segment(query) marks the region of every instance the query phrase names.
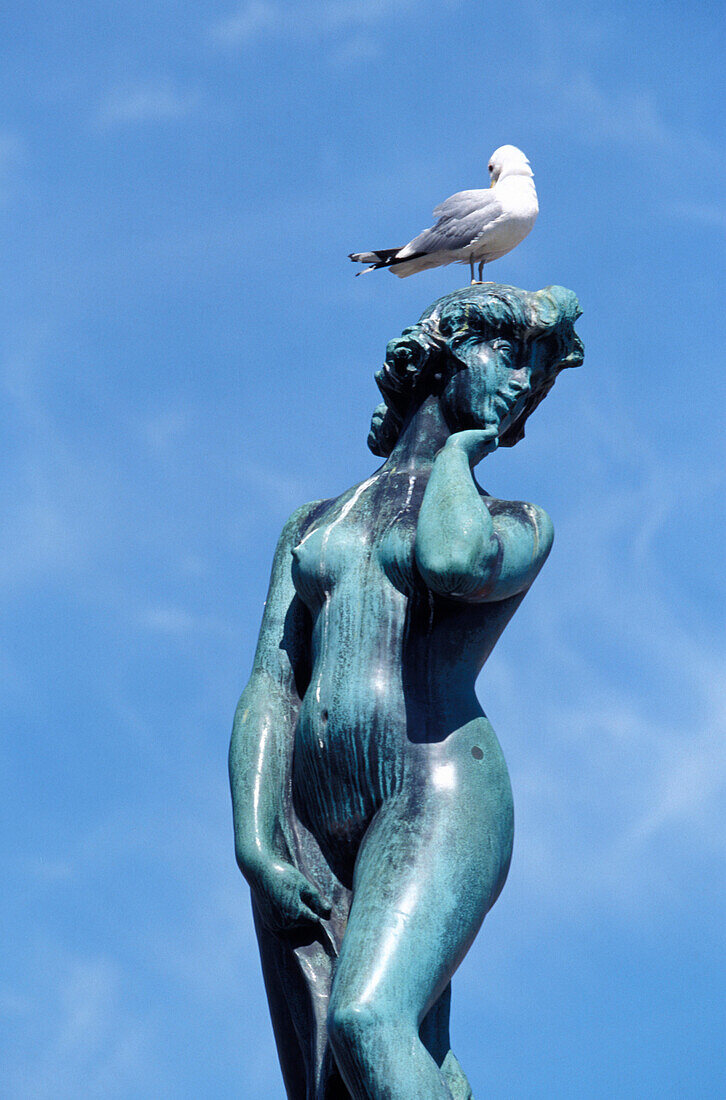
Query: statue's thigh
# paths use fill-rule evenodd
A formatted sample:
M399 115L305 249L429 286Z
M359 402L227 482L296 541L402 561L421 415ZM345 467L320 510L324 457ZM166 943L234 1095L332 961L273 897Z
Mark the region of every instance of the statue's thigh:
M472 792L462 806L462 791L418 790L386 803L371 826L360 851L355 874L352 906L334 982L333 999L338 1004L374 1004L383 1012L393 1010L417 1025L442 993L475 937L485 915L500 891L509 862L511 834L503 836L496 806Z

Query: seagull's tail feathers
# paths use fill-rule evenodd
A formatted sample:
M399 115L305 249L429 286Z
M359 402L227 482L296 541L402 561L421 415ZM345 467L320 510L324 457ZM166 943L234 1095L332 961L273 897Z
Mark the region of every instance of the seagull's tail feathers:
M349 254L349 258L354 262L369 263L378 266L385 266L389 265L398 253L402 250L402 246L398 246L397 248Z
M370 264L370 266L355 274L360 275L379 268L389 266L394 262L397 254L401 249L401 245L396 248L349 254L349 258L354 262Z
M425 253L411 253L399 258L400 254L405 252L408 246L402 247L350 254L349 257L353 262L364 263L371 265L355 274L359 275L382 268L389 268L400 277L404 277L421 269L417 264L404 267Z

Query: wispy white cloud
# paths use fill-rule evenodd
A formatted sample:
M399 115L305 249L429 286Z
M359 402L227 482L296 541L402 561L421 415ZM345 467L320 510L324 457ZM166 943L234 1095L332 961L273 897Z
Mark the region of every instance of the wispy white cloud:
M22 426L24 443L6 456L6 494L0 522L0 586L6 595L16 597L26 583L47 579L59 573L69 573L87 564L90 550L100 531L89 531L88 502L91 486L99 475L85 462L80 462L47 412L40 377L51 334L41 328L25 333L0 366L0 391Z
M97 123L103 130L119 126L176 121L187 117L195 111L199 104L199 97L195 94L179 90L170 84L150 82L116 89L109 94L98 110Z
M708 137L685 124L682 118L669 115L658 92L658 83L637 82L637 67L631 69L633 80L614 79L608 82L600 76L603 61L611 58L613 71L619 71L623 53L623 25L617 14L603 6L597 11L590 10L574 11L571 5L543 5L523 0L521 5L537 34L539 62L528 76L538 87L547 104L548 124L571 130L578 140L594 145L612 144L627 147L631 155L640 151L674 158L675 179L685 150L690 161L702 158L712 169L718 165L723 171L726 161L722 148ZM588 63L589 56L596 60L597 70Z
M189 742L178 807L168 805L168 764L163 767L164 778L150 801L107 808L96 823L76 830L76 840L62 845L63 875L44 877L23 866L28 914L16 951L26 950L29 961L16 981L5 980L0 988L0 1017L9 1039L0 1062L0 1093L9 1100L74 1100L81 1093L91 1097L176 1096L183 1090L170 1054L180 1043L173 1007L180 1002L206 1014L218 1011L229 1027L229 1044L238 1043L245 1052L245 1086L250 1095L265 1096L275 1056L269 1028L260 1036L259 1021L267 1015L247 889L234 864L229 803L223 760L204 756L197 735ZM71 951L59 926L49 935L41 917L70 897L88 899L83 923L89 940L103 939L109 945L100 953ZM126 925L121 943L115 943L107 931L109 898L117 898L119 881L134 884L122 901ZM169 901L150 905L142 883L148 873ZM145 1011L138 994L150 982L157 994ZM246 1019L237 1018L243 989Z
M6 202L12 192L12 182L15 175L25 162L26 156L25 146L17 134L7 131L0 131L0 202Z
M710 203L678 203L670 207L669 213L676 219L685 219L719 231L726 232L726 206Z
M87 562L91 542L81 509L55 498L55 487L40 469L27 466L21 475L28 493L27 498L14 501L4 515L0 530L4 549L0 557L0 584L9 595L29 581L46 579L60 572L73 571Z
M291 510L300 505L309 493L309 488L303 478L293 474L285 473L260 461L247 457L240 470L240 479L258 495L266 508Z
M644 848L654 838L677 830L679 834L685 829L691 841L709 848L718 847L722 856L726 856L726 816L724 800L726 793L726 757L723 750L726 737L726 714L723 705L717 711L707 714L707 724L702 728L671 731L664 737L662 728L651 729L651 744L655 745L655 735L659 735L660 749L651 783L650 799L642 806L642 811L634 820L624 840L635 848Z
M160 1083L154 1068L152 1030L147 1023L133 1017L123 1006L123 974L117 963L107 957L71 957L45 947L43 972L28 974L28 981L36 986L35 995L7 1001L4 1005L6 1019L30 1017L24 1037L34 1036L33 1050L16 1045L2 1069L3 1094L9 1097L33 1097L37 1100L70 1100L81 1092L89 1096L121 1096L147 1090L150 1079Z
M521 668L509 655L506 636L484 670L480 689L487 712L501 716L505 752L515 735L519 742L513 763L519 829L514 871L525 894L574 918L596 898L602 913L635 915L662 905L678 887L682 867L705 854L712 863L726 861L726 659L723 641L663 569L663 552L677 530L713 513L723 495L724 477L720 467L664 455L631 420L626 410L613 400L606 410L592 408L586 422L591 451L613 472L613 488L576 504L559 524L554 557L537 583L538 616L526 602L521 614L529 625L528 646L547 657L541 670Z
M236 13L216 23L211 29L211 38L219 44L232 47L244 46L267 37L304 38L328 36L350 31L360 31L412 13L426 4L425 0L312 0L294 7L271 0L249 0ZM369 56L370 40L364 51L359 50L359 60L363 53ZM447 0L451 5L457 0Z
M26 155L24 143L20 139L18 135L7 130L3 131L0 130L0 174L3 174L15 168L23 163Z
M213 634L231 637L235 637L235 632L231 625L216 617L197 615L179 606L151 606L140 611L136 620L139 626L151 632L172 637L193 639L200 634Z
M485 672L487 709L507 717L500 731L508 757L514 738L521 741L512 769L518 825L514 870L516 888L535 912L547 907L576 920L596 900L601 912L611 917L644 915L670 901L684 863L706 855L712 866L726 863L726 759L722 748L726 739L726 706L712 699L713 684L682 690L681 719L664 720L655 701L609 678L607 672L588 663L581 667L577 695L571 691L576 678L566 676L566 653L561 657L562 681L559 693L535 681L542 702L519 716L516 692L530 700L533 687L507 658L496 658L491 677ZM590 625L594 636L603 633L603 626L595 617ZM502 676L511 681L507 697L500 697ZM666 692L667 675L661 668L661 693ZM562 638L549 638L554 647L562 646Z
M186 409L174 406L163 408L157 413L144 419L141 425L141 433L142 437L151 450L158 455L164 456L174 452L186 436L191 420L189 413Z
M372 61L380 55L381 49L379 44L372 35L365 33L352 36L335 49L331 58L333 65L341 69L348 69Z
M546 89L556 117L558 106L561 120L576 129L581 138L590 143L609 142L674 158L674 174L678 168L675 158L681 156L684 149L688 149L689 155L707 162L713 167L724 167L724 152L704 135L684 129L682 124L667 117L654 91L644 86L607 88L586 70L576 71L564 80L560 74L553 85L550 71L539 73L539 83Z
M284 8L266 0L251 0L234 15L229 16L215 24L211 31L211 35L219 44L236 45L245 44L257 38L263 37L267 34L274 34L280 31L284 17Z

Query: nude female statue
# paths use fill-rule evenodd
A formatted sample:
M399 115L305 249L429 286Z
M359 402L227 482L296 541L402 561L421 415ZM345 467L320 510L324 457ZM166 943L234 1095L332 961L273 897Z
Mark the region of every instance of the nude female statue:
M252 675L236 710L230 757L237 862L250 885L263 970L287 1095L294 1100L467 1100L472 1091L449 1046L450 980L505 882L511 856L513 824L510 783L500 746L473 690L477 674L547 557L554 537L551 520L537 505L495 499L478 487L471 470L492 450L521 440L525 419L548 392L560 370L582 362L582 346L572 327L580 311L574 294L557 286L533 293L486 283L447 295L388 346L385 364L376 377L385 401L374 413L368 445L386 461L370 478L336 498L304 505L287 520L278 545Z

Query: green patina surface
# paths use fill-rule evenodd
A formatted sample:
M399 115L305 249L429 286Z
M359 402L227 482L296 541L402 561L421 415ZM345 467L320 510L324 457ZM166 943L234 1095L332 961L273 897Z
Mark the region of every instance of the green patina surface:
M308 503L292 514L280 536L252 674L238 705L229 754L237 861L251 888L265 981L287 1094L294 1100L465 1100L472 1092L449 1044L450 980L507 877L513 838L512 798L507 770L497 738L474 692L476 676L552 548L552 521L538 505L492 498L476 482L472 470L498 446L512 446L522 438L525 422L563 368L580 364L583 349L573 327L579 311L575 295L559 286L532 293L492 283L462 289L442 298L387 348L386 361L376 377L384 399L373 415L369 445L385 461L368 479L333 499Z

